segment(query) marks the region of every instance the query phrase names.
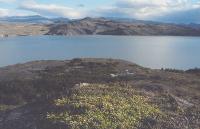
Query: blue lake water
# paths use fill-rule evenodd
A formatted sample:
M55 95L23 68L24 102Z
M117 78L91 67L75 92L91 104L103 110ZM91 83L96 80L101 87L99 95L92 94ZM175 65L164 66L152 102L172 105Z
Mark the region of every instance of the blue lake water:
M200 67L200 37L187 37L153 36L75 36L71 37L57 36L29 36L25 37L0 38L0 67L14 64L37 60L54 60L78 58L84 57L85 58L107 58L122 59L130 61L138 64L142 66L156 69L165 68L187 69L191 68Z

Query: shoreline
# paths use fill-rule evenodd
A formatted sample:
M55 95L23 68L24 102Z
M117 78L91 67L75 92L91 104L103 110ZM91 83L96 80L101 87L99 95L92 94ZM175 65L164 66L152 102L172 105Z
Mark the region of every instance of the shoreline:
M122 59L106 58L72 58L72 59L54 60L39 60L27 61L19 63L13 64L2 66L0 66L0 69L3 69L9 67L13 67L27 64L31 64L37 62L63 62L73 60L77 60L75 59L80 60L84 59L88 60L86 59L91 60L117 60L119 61L132 63L138 66L139 67L146 68L144 69L156 70L168 72L181 73L192 73L199 72L200 74L200 68L198 67L191 68L187 69L183 69L169 68L155 68L145 67L138 64L134 62Z
M145 67L137 64L137 63L130 61L122 59L105 58L104 58L74 58L70 59L56 60L39 60L27 61L20 63L11 64L2 66L0 66L0 70L1 69L8 67L13 67L21 65L34 63L37 62L47 62L51 61L55 62L66 61L77 59L101 59L110 60L108 59L115 60L120 60L125 62L129 62L137 65L144 68L153 70L157 70L169 72L181 73L185 73L193 71L193 72L197 71L200 72L200 68L198 67L191 68L185 69L168 68L155 68Z
M76 35L56 35L52 34L54 35L46 34L30 34L32 35L26 34L14 34L10 35L6 34L0 34L0 38L4 38L15 37L28 37L28 36L32 37L37 36L35 37L40 36L56 36L67 37L71 37L86 36L108 36L121 37L125 36L130 37L184 37L182 38L187 37L196 38L200 38L200 36L197 36L193 35L195 36L187 35L106 35L96 34L92 34L82 35L84 34Z

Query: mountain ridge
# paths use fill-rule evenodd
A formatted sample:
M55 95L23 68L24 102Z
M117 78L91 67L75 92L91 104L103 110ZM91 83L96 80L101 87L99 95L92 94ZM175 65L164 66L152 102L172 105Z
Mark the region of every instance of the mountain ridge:
M199 26L195 24L194 27L192 24L188 25L180 24L175 24L169 23L171 24L164 23L141 21L130 22L126 22L118 20L114 20L105 18L94 18L86 17L86 18L78 20L71 21L65 24L60 24L52 25L47 35L98 35L146 35L144 36L153 35L160 35L181 36L200 36L200 28Z
M34 15L30 16L20 16L4 17L0 17L0 23L31 23L40 24L38 23L43 24L47 24L60 23L58 22L62 23L66 23L70 20L67 18L60 17L56 18L49 18L38 15Z
M26 36L38 34L41 35L63 35L67 36L80 35L128 35L132 36L136 35L149 36L200 36L200 24L193 23L187 24L167 23L163 23L151 21L145 21L133 19L106 18L102 17L98 18L94 18L88 17L81 19L72 19L72 20L65 18L47 18L35 15L37 16L18 17L14 17L0 18L0 29L1 29L0 33L1 37L24 35ZM15 31L17 27L17 31Z
M46 17L39 15L32 15L28 16L9 16L1 17L0 15L0 23L5 22L26 22L26 20L31 21L32 21L33 24L35 19L36 20L41 20L41 19L53 22L58 22L59 20L64 21L66 22L71 21L81 20L86 18L97 19L106 19L116 21L126 22L133 23L138 23L138 22L142 23L163 24L169 24L186 25L200 25L199 23L192 23L194 22L188 23L189 22L185 23L169 22L165 22L150 20L143 20L131 18L127 18L111 17L88 17L77 19L71 19L64 17L51 17L53 18ZM37 22L35 22L35 23L39 23ZM21 19L22 21L19 20ZM41 22L44 23L46 22ZM48 23L47 21L46 23Z

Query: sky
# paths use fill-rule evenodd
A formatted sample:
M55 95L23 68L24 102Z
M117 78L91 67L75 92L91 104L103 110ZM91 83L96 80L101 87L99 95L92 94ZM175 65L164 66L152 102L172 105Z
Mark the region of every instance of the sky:
M0 17L11 16L19 16L36 15L40 15L46 17L64 17L72 19L75 19L87 17L106 17L127 18L131 18L141 20L146 20L166 22L189 23L200 23L200 0L0 0Z

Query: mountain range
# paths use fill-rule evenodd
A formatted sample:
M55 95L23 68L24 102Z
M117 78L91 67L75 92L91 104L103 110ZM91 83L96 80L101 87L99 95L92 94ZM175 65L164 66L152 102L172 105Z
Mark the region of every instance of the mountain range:
M159 35L180 36L200 36L200 24L193 23L187 24L168 23L164 23L153 21L146 21L133 19L123 18L92 18L88 17L81 19L72 20L65 18L48 18L36 15L36 16L14 17L6 17L0 18L0 21L1 25L4 24L10 24L14 23L14 24L10 30L12 31L13 27L16 25L23 24L30 24L41 25L45 26L45 33L41 33L41 34L46 35L64 35L68 36L75 35ZM21 34L24 35L32 35L30 31L28 34ZM35 28L31 28L32 31ZM2 35L7 35L3 33ZM0 29L4 30L4 28ZM23 32L25 28L23 28Z
M149 21L131 20L114 19L104 18L90 18L88 17L83 19L71 21L65 24L59 24L53 25L51 26L49 32L46 34L51 35L163 35L182 36L200 36L200 26L197 24L183 24L163 23Z
M34 16L21 16L5 17L0 17L0 23L32 23L39 24L37 23L44 24L49 24L58 23L56 22L61 23L66 23L70 20L67 18L61 18L63 17L57 18L48 18L37 15L32 15Z

